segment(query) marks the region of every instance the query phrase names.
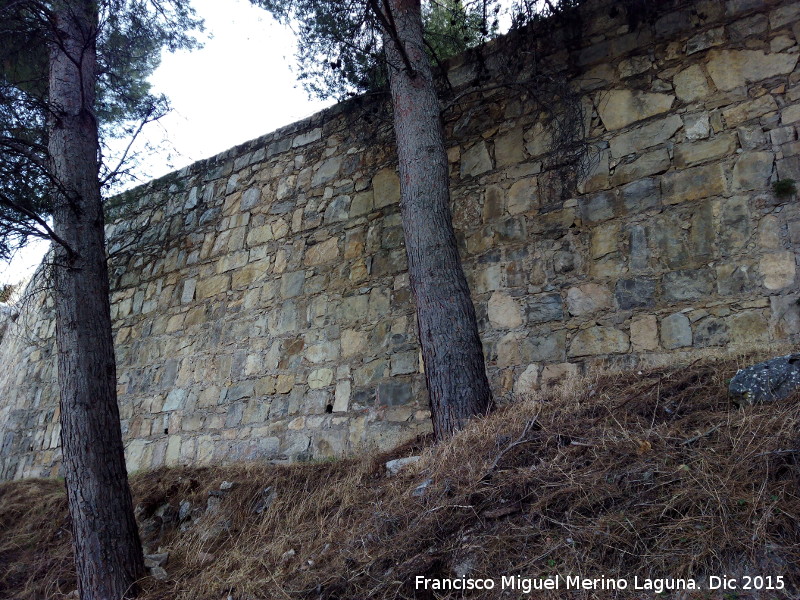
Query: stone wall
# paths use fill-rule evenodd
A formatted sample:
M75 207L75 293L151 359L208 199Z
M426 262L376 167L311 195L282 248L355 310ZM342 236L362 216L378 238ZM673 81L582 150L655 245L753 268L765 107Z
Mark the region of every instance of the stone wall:
M577 18L492 43L482 54L453 61L444 111L451 168L455 226L478 314L491 383L498 397L521 393L605 362L632 364L644 356L668 357L707 347L797 340L800 335L796 247L800 239L800 214L795 195L779 198L771 189L776 180L800 177L799 5L794 1L711 0L671 6L635 26L619 3L594 2ZM121 411L129 468L254 458L304 459L350 452L366 445L388 446L430 428L398 211L399 188L388 113L380 100L357 99L197 164L115 199L114 221L108 226ZM33 293L3 340L0 367L0 478L56 474L60 453L51 298Z

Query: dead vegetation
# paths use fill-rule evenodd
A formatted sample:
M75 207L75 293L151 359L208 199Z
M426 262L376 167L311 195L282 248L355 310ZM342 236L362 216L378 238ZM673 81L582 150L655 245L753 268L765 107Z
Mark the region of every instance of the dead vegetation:
M708 575L783 575L790 589L763 594L709 592L658 597L735 598L798 598L800 551L800 407L797 397L767 405L734 409L726 396L726 382L742 364L729 358L627 373L605 374L509 407L473 424L447 443L431 449L424 440L384 455L284 467L252 464L223 467L164 469L134 476L133 484L144 541L152 553L160 547L170 552L167 581L145 580L145 600L313 598L317 599L521 597L518 591L432 593L413 589L416 575L433 578L570 575L593 577L691 577L703 582ZM65 524L65 504L60 483L35 481L0 484L0 598L55 598L74 589ZM569 598L641 598L655 595L631 591L570 592ZM390 458L422 453L422 460L387 478L383 463ZM536 598L564 597L564 592L534 592ZM219 492L222 481L236 482L228 492Z

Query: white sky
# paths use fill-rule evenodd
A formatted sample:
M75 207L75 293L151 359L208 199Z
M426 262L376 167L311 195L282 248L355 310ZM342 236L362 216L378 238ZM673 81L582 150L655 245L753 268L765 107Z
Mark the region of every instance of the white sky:
M161 146L161 150L153 154L138 154L141 165L138 176L140 182L148 181L304 118L331 104L311 99L297 82L292 70L296 48L293 33L275 22L264 10L253 7L248 0L191 0L198 14L205 20L204 48L190 52L164 53L161 64L150 79L154 92L167 94L173 108L172 112L158 122L147 125L137 146L147 143ZM0 284L18 282L31 276L50 244L39 241L19 251L9 265L0 261Z

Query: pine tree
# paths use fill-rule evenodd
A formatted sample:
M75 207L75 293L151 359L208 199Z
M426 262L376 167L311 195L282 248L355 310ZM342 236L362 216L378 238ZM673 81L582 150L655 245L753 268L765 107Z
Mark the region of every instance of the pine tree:
M414 299L435 437L441 439L462 428L471 417L487 413L493 405L472 298L461 264L452 223L448 167L439 107L429 53L436 48L425 40L421 0L286 0L251 0L279 18L299 25L300 60L307 68L303 76L309 90L322 96L370 88L388 81L392 102L400 174L401 212L411 289ZM465 43L482 40L481 35L470 37L462 35L466 27L458 20L475 11L457 1L440 5L451 10L453 38ZM436 14L440 37L450 22L432 9L429 14ZM478 2L480 14L487 15L487 2ZM318 69L320 55L326 57L326 69Z
M80 597L84 600L117 600L134 596L145 569L126 472L116 393L116 375L111 323L101 187L101 136L124 134L126 121L149 118L161 102L150 95L144 78L155 67L161 45L176 47L192 45L185 31L197 24L183 2L56 0L46 3L23 0L0 1L0 21L4 30L0 67L0 238L0 253L5 255L34 235L54 242L53 295L55 300L63 459Z

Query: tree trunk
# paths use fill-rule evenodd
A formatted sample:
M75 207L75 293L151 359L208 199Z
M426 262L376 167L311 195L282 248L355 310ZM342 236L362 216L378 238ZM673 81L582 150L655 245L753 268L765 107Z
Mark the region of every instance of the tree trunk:
M110 312L108 275L104 243L104 221L98 177L98 126L94 111L96 75L96 40L98 21L95 2L88 0L65 0L53 3L55 34L50 60L49 85L51 109L49 150L56 189L54 231L69 249L56 245L54 279L61 416L61 438L79 591L82 600L115 600L136 596L137 580L144 575L143 557L126 472L116 393L116 376Z
M492 397L487 378L474 308L458 252L450 207L448 163L440 117L440 108L427 55L424 48L420 0L388 0L389 10L385 26L395 32L385 31L384 38L389 71L401 185L401 211L411 288L415 299L419 336L424 363L435 437L439 440L462 428L471 417L488 413L492 406Z

